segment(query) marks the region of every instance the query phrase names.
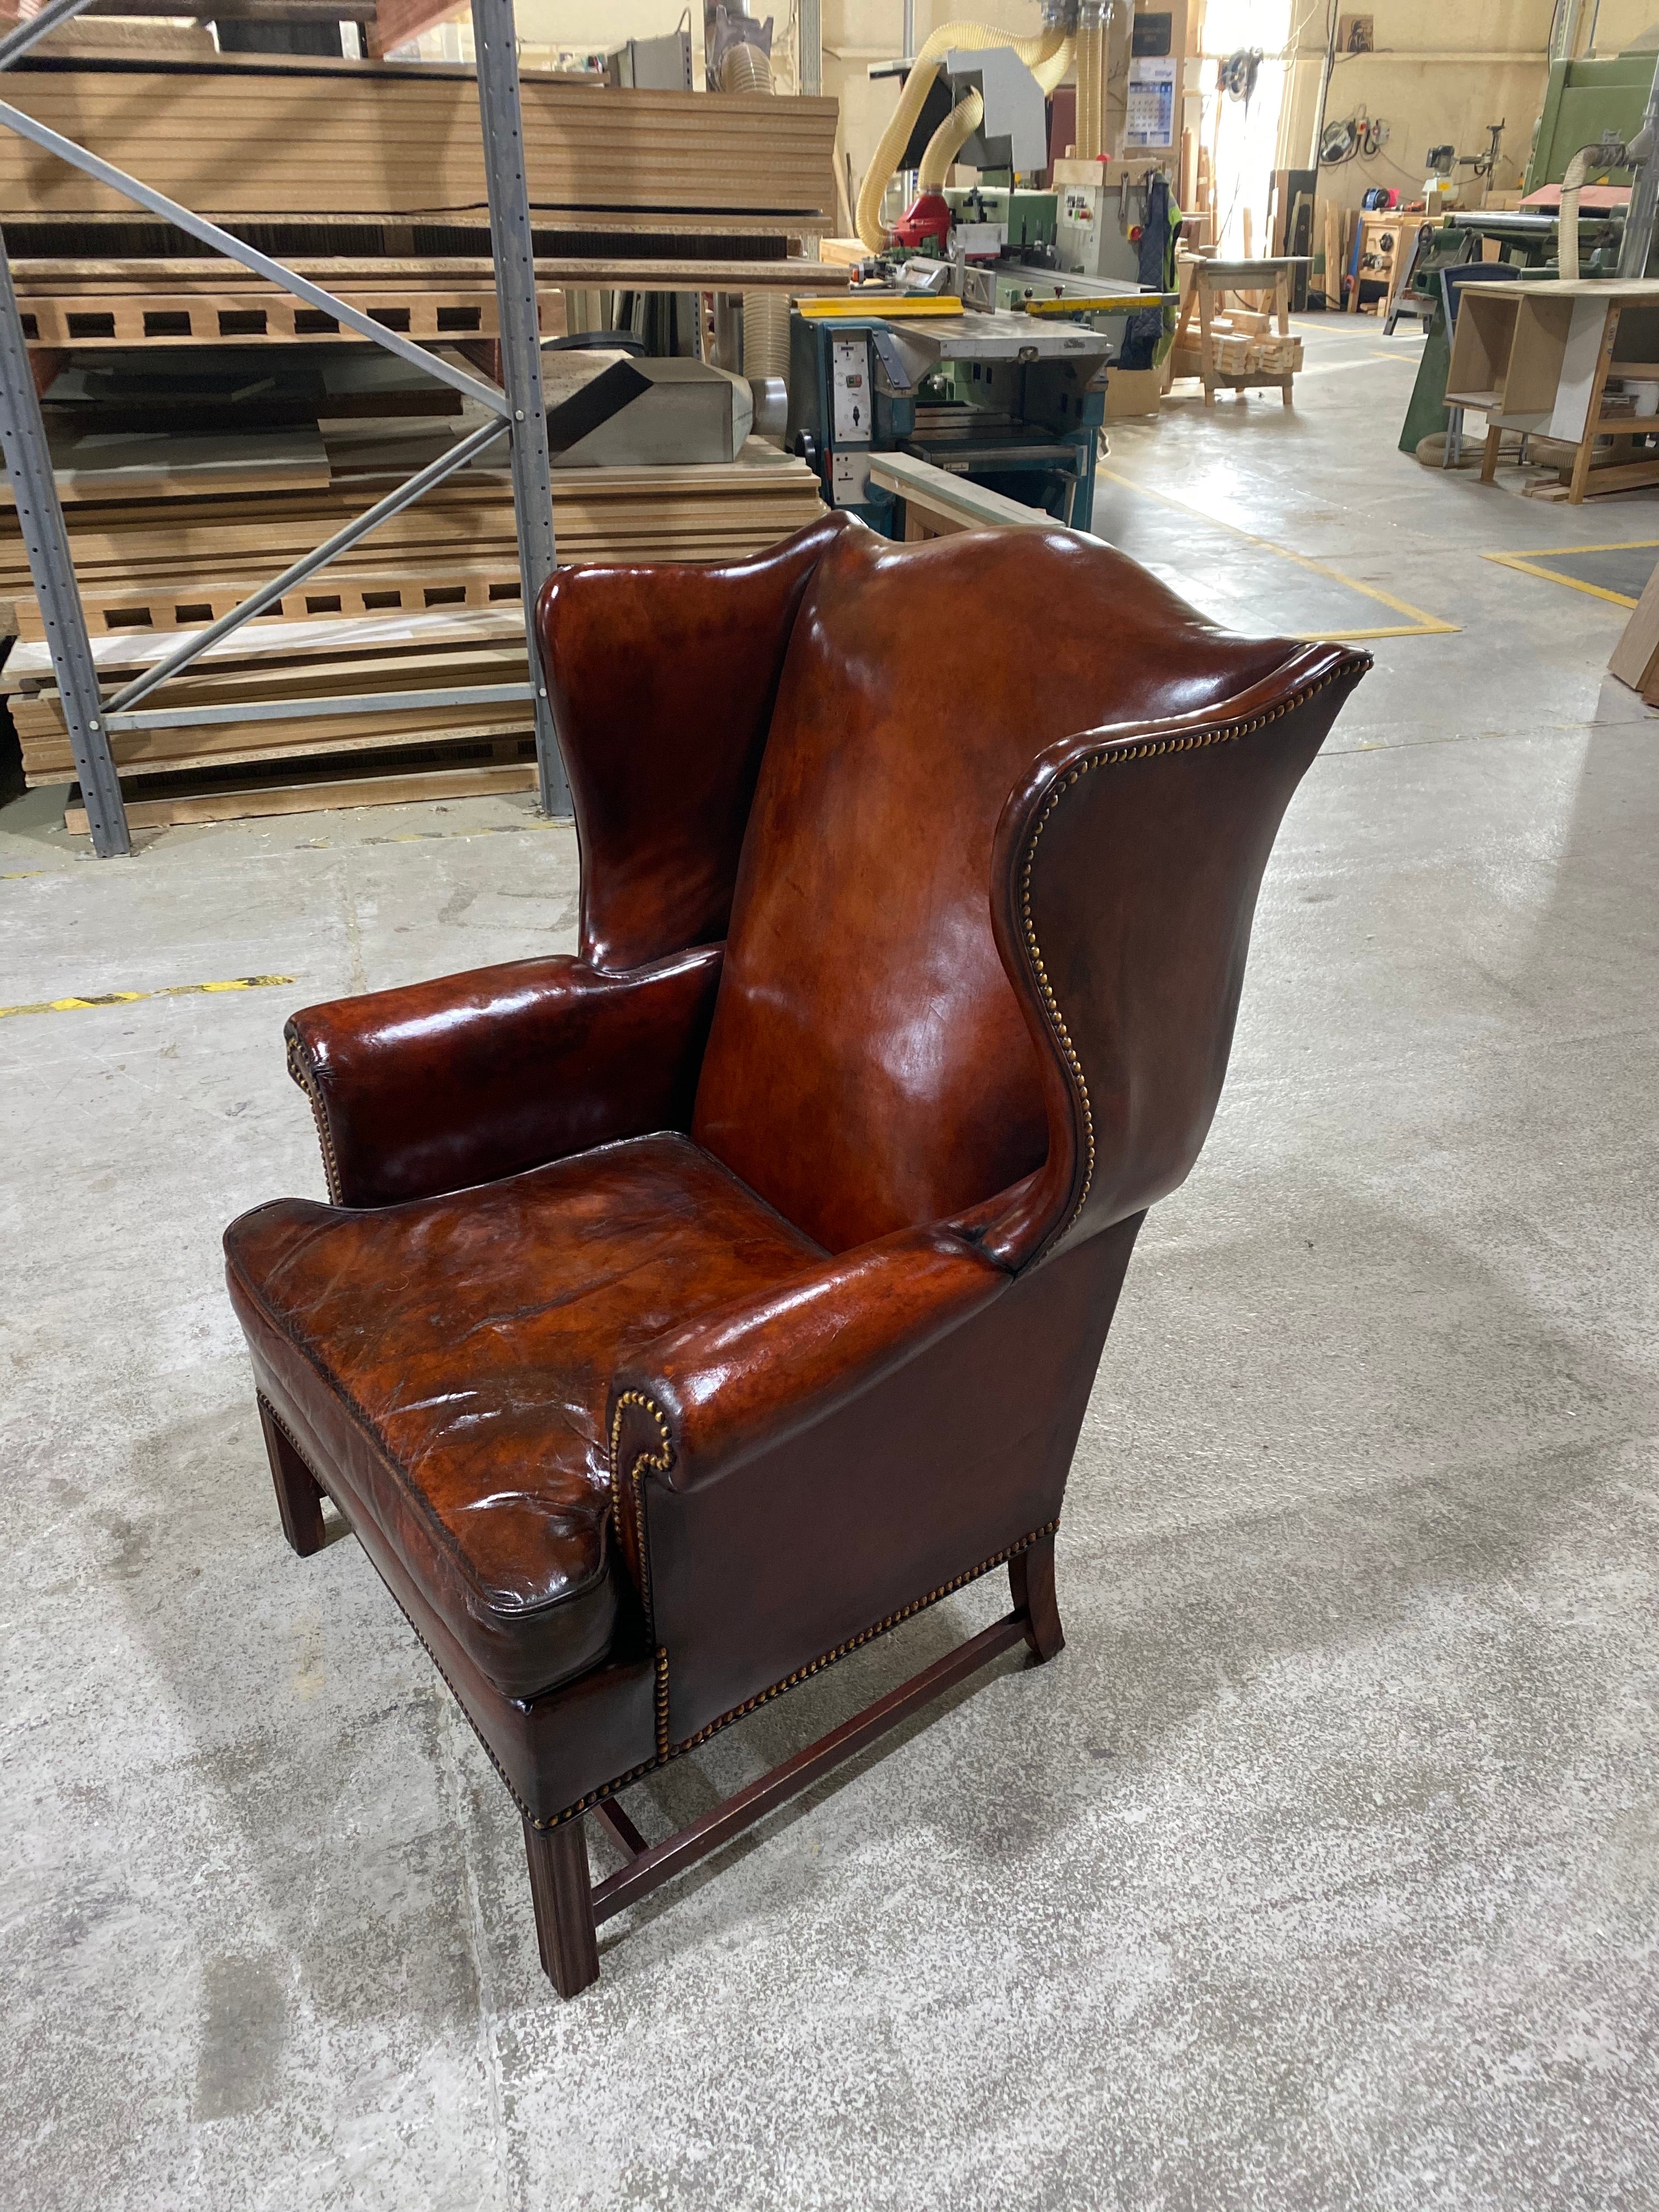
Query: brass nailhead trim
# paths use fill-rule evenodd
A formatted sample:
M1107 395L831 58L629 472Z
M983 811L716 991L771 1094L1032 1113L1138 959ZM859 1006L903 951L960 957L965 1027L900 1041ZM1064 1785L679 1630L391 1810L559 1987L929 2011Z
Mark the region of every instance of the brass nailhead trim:
M1042 1538L1057 1532L1058 1519L1039 1527L979 1565L933 1589L794 1672L761 1693L736 1706L673 1748L675 1756L702 1744L720 1729L804 1681L871 1640L1014 1557Z
M669 1690L669 1656L665 1647L659 1647L655 1655L656 1677L654 1689L655 1729L658 1761L665 1760L670 1755L668 1731Z
M336 1503L312 1468L304 1452L291 1429L266 1395L256 1389L256 1401L291 1447L319 1492L331 1496L331 1501Z
M546 1829L580 1816L600 1801L708 1740L713 1735L812 1676L871 1640L1014 1557L1041 1539L1058 1532L1057 1518L1036 1528L969 1571L941 1585L725 1714L678 1745L667 1744L668 1653L660 1648L657 1653L658 1755L592 1792L550 1820L532 1821L536 1827Z
M648 1626L653 1620L651 1580L641 1489L644 1470L650 1467L665 1473L672 1463L673 1453L667 1420L662 1411L647 1395L635 1391L620 1393L614 1408L611 1436L611 1487L613 1517L619 1543L623 1525L621 1468L619 1465L620 1437L625 1409L632 1404L644 1408L655 1424L661 1447L658 1453L640 1452L635 1458L628 1475L641 1583L641 1593Z
M1038 1528L973 1569L941 1585L725 1714L677 1747L668 1741L669 1656L665 1647L656 1650L655 1712L656 1754L591 1791L555 1816L538 1820L531 1812L423 1633L395 1591L380 1578L460 1711L522 1816L533 1828L544 1832L576 1818L674 1758L698 1746L727 1725L824 1669L854 1650L1014 1557L1042 1537L1057 1532L1057 1519ZM319 1488L351 1524L328 1487L316 1474L285 1421L263 1393L256 1392L257 1401L295 1451Z
M1074 1206L1059 1234L1063 1235L1077 1222L1086 1203L1093 1181L1097 1158L1091 1103L1082 1063L1049 981L1031 915L1030 886L1038 840L1065 793L1094 768L1235 742L1301 707L1347 671L1341 666L1295 694L1269 712L1247 721L1135 745L1105 748L1074 764L1053 787L1027 845L1021 876L1021 912L1027 951L1049 1021L1076 1088L1084 1125L1085 1164L1082 1187Z
M331 1202L337 1206L343 1203L338 1164L331 1127L313 1072L297 1037L290 1036L287 1041L287 1066L291 1079L302 1090L311 1107L325 1166L326 1182Z

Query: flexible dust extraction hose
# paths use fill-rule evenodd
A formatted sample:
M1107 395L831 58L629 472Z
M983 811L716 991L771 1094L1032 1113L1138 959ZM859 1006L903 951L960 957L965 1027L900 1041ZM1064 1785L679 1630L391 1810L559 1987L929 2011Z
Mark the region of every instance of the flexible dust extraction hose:
M881 218L881 205L888 185L897 168L945 53L952 50L981 52L1009 47L1031 70L1046 95L1052 91L1071 65L1073 41L1062 27L1052 26L1034 37L1022 39L996 27L959 21L941 25L928 37L908 76L893 115L866 173L859 195L856 225L859 236L870 252L879 252L888 240Z
M1558 230L1559 282L1577 281L1580 274L1579 254L1578 209L1580 192L1596 157L1603 151L1599 143L1579 149L1571 158L1564 174L1560 191Z
M1106 40L1106 9L1098 0L1082 0L1076 42L1076 93L1075 152L1078 159L1097 159L1103 150L1104 123L1103 89Z
M1109 154L1108 88L1112 71L1114 26L1120 15L1112 0L1082 0L1079 19L1076 79L1079 122L1075 147L1079 158L1099 159Z
M1576 281L1580 275L1578 217L1581 189L1590 175L1620 168L1638 170L1645 163L1653 142L1645 125L1628 144L1608 138L1582 147L1570 159L1561 183L1558 225L1559 280Z
M775 378L787 380L789 368L789 308L787 295L776 291L751 291L743 294L743 374L747 379ZM731 46L722 58L720 73L721 91L727 94L769 96L773 91L769 58L761 49L744 41Z
M958 101L950 115L933 135L922 155L918 174L918 189L921 193L943 192L951 165L963 145L975 133L983 119L983 102L980 92L971 89Z

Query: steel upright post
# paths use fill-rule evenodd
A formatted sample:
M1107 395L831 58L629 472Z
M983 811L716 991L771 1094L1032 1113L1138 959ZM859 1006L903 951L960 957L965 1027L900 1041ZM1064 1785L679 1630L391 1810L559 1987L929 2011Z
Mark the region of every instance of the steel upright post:
M532 240L521 123L514 0L471 0L497 293L502 379L508 404L515 517L534 712L541 807L550 815L570 812L568 791L534 633L534 610L540 589L555 568L556 555Z
M70 558L68 538L3 239L0 235L0 433L30 572L36 590L95 852L101 857L121 856L131 850L125 810L110 746L94 663Z

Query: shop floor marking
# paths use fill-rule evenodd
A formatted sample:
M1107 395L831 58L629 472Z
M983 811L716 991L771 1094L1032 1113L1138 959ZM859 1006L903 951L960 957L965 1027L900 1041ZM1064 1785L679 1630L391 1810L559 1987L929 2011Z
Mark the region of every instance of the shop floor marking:
M0 1006L0 1018L131 1004L144 1000L185 995L216 994L294 984L297 979L289 975L265 975L144 990L68 996L45 1001Z
M1413 618L1409 624L1368 628L1346 627L1338 629L1290 633L1314 641L1353 641L1387 638L1460 634L1462 625L1446 622L1408 604L1382 589L1352 578L1328 564L1283 546L1175 496L1103 467L1097 473L1127 489L1148 496L1328 579Z

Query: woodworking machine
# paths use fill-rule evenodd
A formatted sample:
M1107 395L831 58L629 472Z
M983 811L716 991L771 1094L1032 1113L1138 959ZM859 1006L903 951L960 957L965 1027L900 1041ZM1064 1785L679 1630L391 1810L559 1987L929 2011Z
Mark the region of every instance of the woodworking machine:
M866 311L822 313L796 306L791 314L790 442L818 471L830 504L854 513L889 536L899 534L896 502L869 480L871 456L880 451L902 451L1086 530L1091 523L1097 430L1103 417L1104 374L1111 347L1101 331L1048 314L965 309L955 300L925 301L936 313L908 314L899 301L885 316L875 300Z

